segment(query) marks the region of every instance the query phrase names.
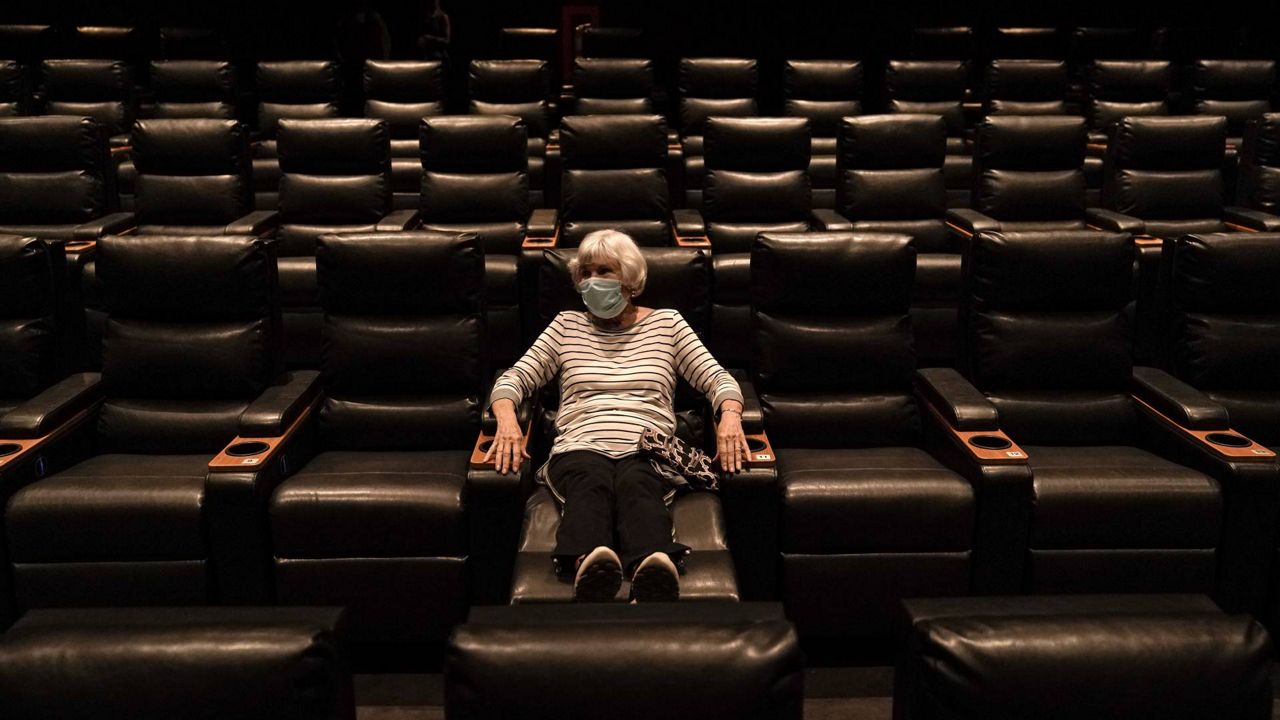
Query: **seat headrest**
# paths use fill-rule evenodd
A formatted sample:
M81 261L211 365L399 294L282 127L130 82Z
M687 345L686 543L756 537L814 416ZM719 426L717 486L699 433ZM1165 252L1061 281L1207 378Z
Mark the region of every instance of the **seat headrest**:
M564 117L561 123L560 141L563 166L567 169L596 169L650 167L665 168L667 156L667 133L664 118L655 115L586 115Z
M419 316L479 313L484 291L484 253L474 233L397 232L326 235L319 238L316 257L321 306L327 314Z
M1027 170L1075 169L1083 166L1087 142L1087 127L1084 118L1072 116L1041 116L989 115L979 126L975 157L982 167L990 169Z
M206 60L159 60L151 62L151 83L157 97L165 101L184 102L196 102L214 99L234 101L236 86L235 71L231 62Z
M366 60L364 65L363 86L367 98L397 102L428 102L441 99L444 94L444 77L442 65L440 61L382 60Z
M285 172L338 175L368 175L390 172L390 142L387 124L384 120L354 118L310 120L285 118L279 121L277 135L281 169Z
M330 61L267 61L258 63L256 78L257 91L261 100L280 103L316 103L336 101L339 94L339 84L337 63Z
M1174 248L1174 276L1172 293L1174 305L1183 311L1243 315L1280 315L1280 233L1223 233L1219 234L1186 235L1178 239Z
M995 59L986 68L985 79L986 89L990 97L1028 101L1061 99L1066 94L1067 78L1066 62L1059 60L1045 60Z
M788 98L816 100L838 100L859 99L862 93L863 77L863 67L861 61L851 60L787 60L784 67L784 89Z
M1276 78L1276 65L1274 60L1235 60L1203 59L1196 61L1193 71L1193 88L1198 97L1222 100L1250 100L1271 98Z
M1163 170L1221 169L1225 152L1227 119L1220 116L1194 116L1160 117L1128 116L1122 119L1115 127L1108 151L1117 167Z
M55 309L54 276L55 269L49 246L38 238L6 234L0 234L0 319L19 319L51 314Z
M1098 60L1093 63L1089 73L1093 98L1103 100L1125 100L1134 102L1164 100L1168 96L1172 80L1172 69L1170 61L1156 60Z
M705 164L708 168L764 172L807 169L810 161L810 131L808 118L738 118L712 117L706 121L704 137Z
M174 175L231 175L247 173L249 166L248 135L241 124L233 120L211 119L149 119L136 121L132 135L132 158L139 172Z
M1131 301L1135 245L1130 234L1084 231L1055 232L983 232L973 237L965 261L967 287L975 307L985 310L1054 311L1116 311Z
M550 96L549 72L545 60L473 60L470 65L469 86L471 97L489 102L506 103L531 102L545 100Z
M738 58L683 58L680 63L679 74L679 91L681 96L705 98L732 98L755 97L757 88L757 64L754 59Z
M910 235L883 233L766 233L758 235L751 251L751 293L753 305L762 312L784 314L859 315L905 313L910 306L916 266L916 252Z
M940 115L908 114L849 116L841 121L839 148L841 168L850 169L895 169L933 167L942 168L946 153L946 123Z
M957 100L963 97L967 80L967 62L960 60L935 60L929 61L907 60L891 60L886 71L886 85L891 96L921 101L938 101Z
M96 269L103 288L103 301L109 315L138 319L177 322L237 322L269 317L277 301L276 259L274 242L253 237L231 236L107 236L97 244Z
M42 85L49 98L63 98L87 102L101 102L125 99L131 90L131 80L128 65L119 60L79 59L44 60L42 67Z
M68 116L34 116L26 117L0 118L0 172L52 172L87 169L101 173L107 152L107 139L103 127L93 118Z
M574 93L580 97L605 98L624 98L649 96L654 90L653 65L652 60L632 58L593 58L579 57L574 62Z
M422 166L429 171L449 172L494 173L527 170L527 129L523 120L515 116L497 115L486 116L466 115L462 116L440 116L424 118L420 126L420 149Z

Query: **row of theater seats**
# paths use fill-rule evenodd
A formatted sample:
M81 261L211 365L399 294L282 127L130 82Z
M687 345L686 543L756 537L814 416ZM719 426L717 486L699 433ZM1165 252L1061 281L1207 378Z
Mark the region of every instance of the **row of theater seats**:
M979 231L964 246L958 370L918 362L910 309L920 257L909 234L761 231L747 245L745 423L752 449L748 470L725 481L721 495L687 494L673 505L676 538L694 548L681 589L686 600L781 599L805 639L817 643L883 638L898 599L914 596L1103 592L1211 592L1224 608L1270 617L1275 606L1280 428L1279 233L1192 234L1164 241L1164 326L1171 351L1167 371L1133 364L1129 316L1139 247L1127 232ZM96 270L105 318L102 371L62 377L54 370L67 302L61 244L8 235L1 242L0 487L5 495L3 612L71 605L232 604L332 604L348 606L355 635L362 641L441 641L472 604L566 601L572 590L554 578L549 557L559 516L546 491L532 488L529 467L504 477L482 460L495 425L484 409L494 364L485 343L486 254L472 233L390 232L322 235L317 244L319 318L325 347L317 370L283 371L275 242L247 236L108 236L97 242ZM698 333L715 327L714 261L704 248L644 248L650 273L644 303L679 309ZM580 308L567 267L572 251L542 250L531 264L535 333L561 311ZM554 431L556 387L519 408L534 463L542 462ZM703 447L715 434L705 402L684 388L675 396L679 433Z
M560 135L562 198L558 209L537 208L529 189L526 124L514 116L440 116L421 119L415 159L397 162L387 123L373 119L281 120L276 147L282 169L277 211L255 210L246 130L232 120L144 120L133 129L134 211L116 213L102 134L92 119L70 117L0 118L0 231L74 242L73 284L83 291L91 338L72 363L96 368L101 319L90 243L102 235L247 234L276 237L284 298L286 351L290 367L317 367L321 346L314 263L315 239L324 233L425 229L477 233L486 251L489 341L497 363L510 364L531 340L527 297L536 290L520 260L549 247L575 247L586 233L603 228L620 228L643 246L701 246L713 251L714 285L709 347L729 367L746 367L750 245L760 231L843 230L910 233L921 256L914 297L921 358L929 365L953 365L961 248L975 232L1099 228L1139 235L1143 255L1137 273L1137 355L1146 362L1160 358L1160 241L1191 232L1278 230L1280 115L1271 113L1251 125L1244 143L1239 206L1230 205L1222 170L1227 122L1221 117L1124 117L1113 127L1100 201L1091 199L1084 179L1087 129L1080 117L991 116L977 128L974 162L980 179L963 203L947 200L945 122L937 115L896 114L845 118L827 174L838 179L833 189L813 188L810 122L801 118L712 118L707 122L701 210L673 208L680 189L668 172L671 159L664 123L658 115L569 116ZM415 188L398 203L411 209L394 210L397 183Z

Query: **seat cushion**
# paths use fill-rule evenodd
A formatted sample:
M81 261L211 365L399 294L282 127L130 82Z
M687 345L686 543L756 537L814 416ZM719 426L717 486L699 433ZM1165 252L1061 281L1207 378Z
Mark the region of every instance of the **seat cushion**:
M970 548L975 504L970 484L920 449L909 447L855 449L780 449L778 467L783 499L781 545L784 552L826 554L864 552L964 551Z
M276 490L270 505L271 525L277 557L296 558L422 557L466 554L464 495L469 453L464 451L438 451L430 452L322 452Z
M202 517L205 478L210 455L150 455L112 454L98 455L22 489L10 501L6 521L13 561L19 563L107 561L161 561L201 559L206 557Z
M1038 549L1071 549L1212 548L1217 545L1222 516L1220 490L1212 479L1192 469L1168 461L1139 448L1126 446L1072 447L1025 446L1034 479L1034 503L1031 546Z

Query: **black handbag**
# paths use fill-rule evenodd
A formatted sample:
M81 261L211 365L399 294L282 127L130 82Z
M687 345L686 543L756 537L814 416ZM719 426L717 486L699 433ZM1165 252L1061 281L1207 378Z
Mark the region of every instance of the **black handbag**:
M656 470L676 486L686 486L691 489L715 492L719 490L719 475L713 468L713 459L704 452L688 444L676 437L650 427L642 432L639 442L640 453L652 462Z

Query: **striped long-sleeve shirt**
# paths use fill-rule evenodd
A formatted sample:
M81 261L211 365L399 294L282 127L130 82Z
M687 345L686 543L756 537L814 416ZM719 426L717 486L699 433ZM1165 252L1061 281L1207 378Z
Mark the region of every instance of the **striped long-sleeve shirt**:
M560 373L560 408L556 422L558 434L552 449L552 455L575 450L591 450L616 458L637 452L641 431L651 427L673 435L675 431L674 399L678 375L709 398L716 409L725 399L743 400L738 383L719 365L676 309L658 309L629 328L612 332L593 325L583 311L560 312L519 361L499 377L490 396L490 403L505 397L518 404Z

